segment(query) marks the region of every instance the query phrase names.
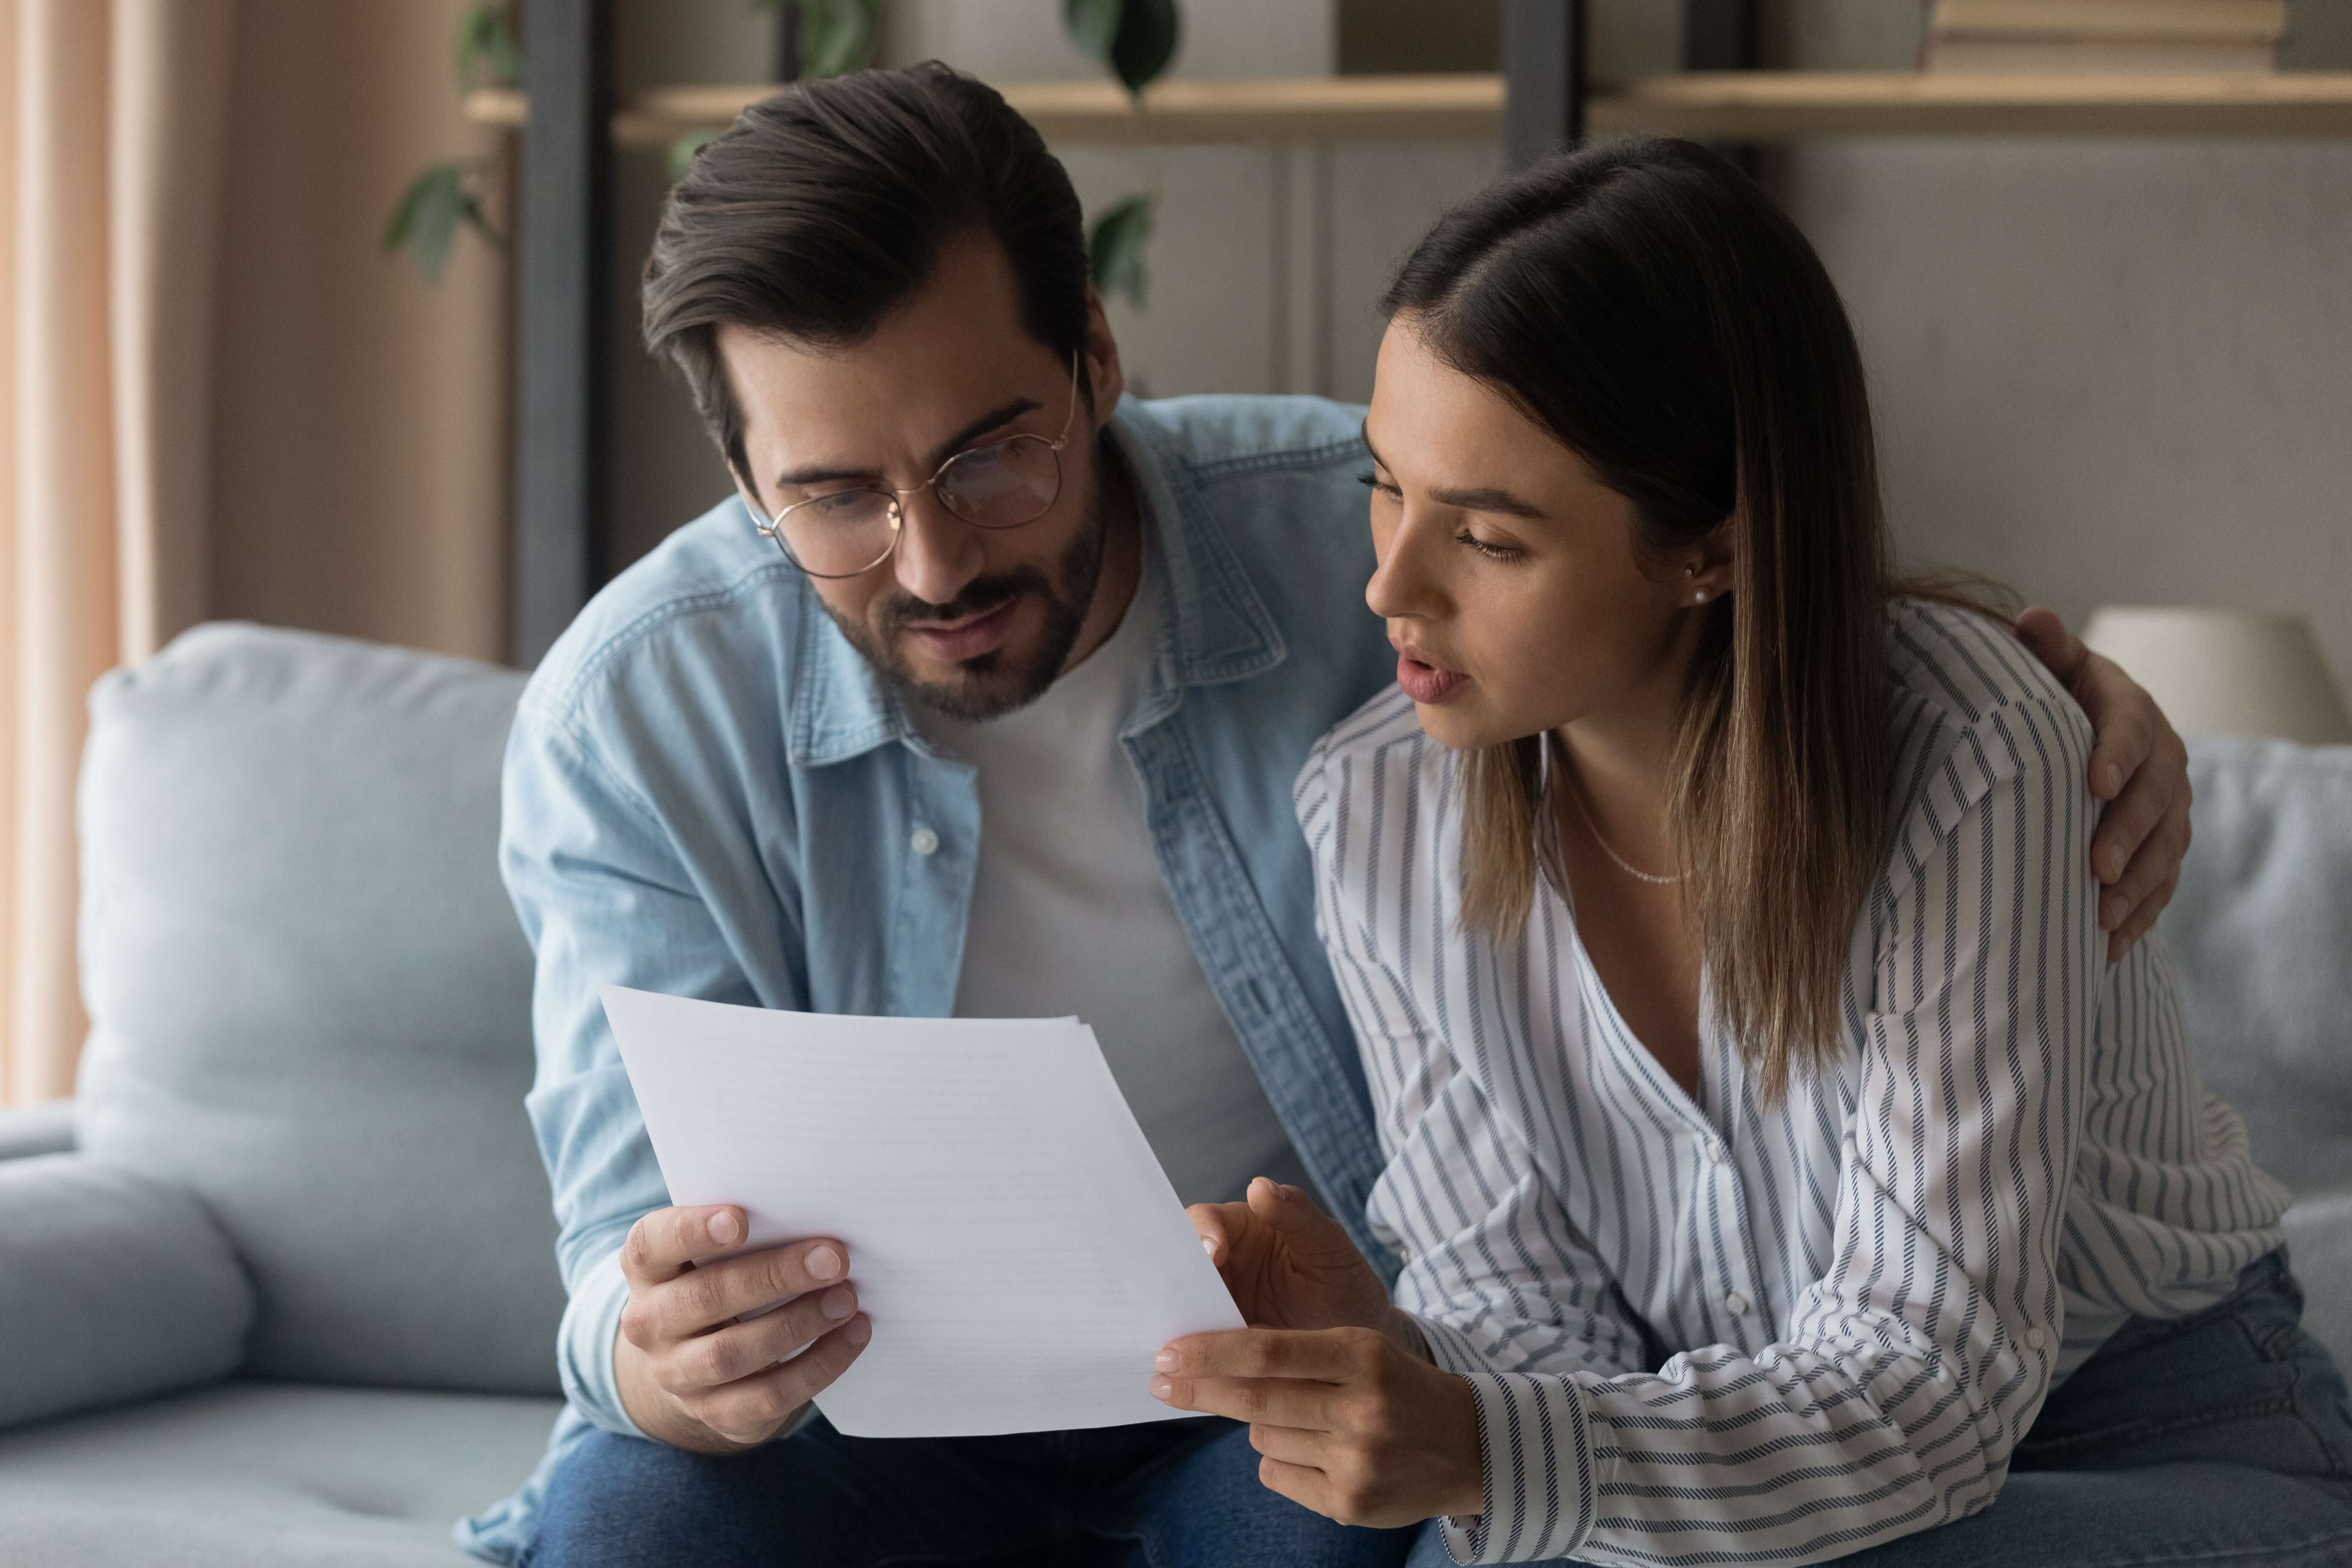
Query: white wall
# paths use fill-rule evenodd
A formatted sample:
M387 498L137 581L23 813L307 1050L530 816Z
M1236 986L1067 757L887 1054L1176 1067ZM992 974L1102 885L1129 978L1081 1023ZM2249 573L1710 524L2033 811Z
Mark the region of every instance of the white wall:
M1953 139L1810 143L1774 159L1769 183L1822 253L1853 314L1873 383L1893 527L1906 563L1959 564L1997 576L2076 622L2100 602L2176 604L2298 611L2311 616L2341 688L2352 693L2352 142L2334 142ZM1788 0L1778 18L1787 63L1841 68L1902 66L1909 37L1870 0ZM2352 4L2302 0L2289 63L2352 69Z

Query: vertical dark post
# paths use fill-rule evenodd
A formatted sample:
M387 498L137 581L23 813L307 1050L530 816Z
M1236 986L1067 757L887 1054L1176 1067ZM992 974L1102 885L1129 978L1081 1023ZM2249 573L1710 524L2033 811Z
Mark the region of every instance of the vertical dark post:
M800 41L802 6L789 0L773 6L776 30L774 80L779 83L789 83L798 80L802 73Z
M1720 71L1755 68L1759 59L1757 0L1683 0L1684 29L1682 68L1692 71Z
M1501 0L1498 18L1499 51L1507 90L1505 115L1505 148L1511 166L1517 169L1583 140L1588 79L1587 0Z
M1682 55L1683 69L1693 71L1753 70L1760 62L1758 0L1683 0L1684 38ZM1759 175L1760 165L1759 149L1752 143L1713 142L1715 149L1743 167L1752 177Z
M609 0L524 0L530 114L522 138L517 303L520 359L515 554L513 563L513 658L522 667L533 666L578 612L595 585L603 536L604 382L599 313L604 291L608 209L612 184L609 126L613 104Z

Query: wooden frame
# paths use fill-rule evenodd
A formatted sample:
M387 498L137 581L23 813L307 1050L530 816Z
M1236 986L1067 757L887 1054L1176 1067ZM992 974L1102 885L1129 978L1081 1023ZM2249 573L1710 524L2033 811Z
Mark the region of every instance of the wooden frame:
M1757 0L1684 0L1685 72L1592 89L1588 81L1587 0L1500 0L1501 75L1335 78L1274 82L1168 82L1147 90L1139 108L1109 81L1005 86L1005 96L1055 143L1115 145L1504 138L1516 166L1595 132L1649 131L1740 145L1814 137L1884 135L2124 135L2352 137L2352 72L2156 77L2043 77L1757 71ZM533 664L602 582L605 384L601 331L614 148L660 148L688 131L721 125L774 85L658 89L617 105L612 89L611 0L524 0L533 92L477 91L466 104L472 119L522 129L513 651L518 664Z

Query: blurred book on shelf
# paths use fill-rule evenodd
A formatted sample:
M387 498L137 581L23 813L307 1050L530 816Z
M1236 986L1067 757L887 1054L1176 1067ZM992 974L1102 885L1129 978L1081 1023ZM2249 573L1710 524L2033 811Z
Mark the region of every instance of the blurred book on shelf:
M2286 30L2286 0L1929 0L1920 62L1924 69L1942 73L2003 74L2181 74L2267 72L2275 68L2278 44Z

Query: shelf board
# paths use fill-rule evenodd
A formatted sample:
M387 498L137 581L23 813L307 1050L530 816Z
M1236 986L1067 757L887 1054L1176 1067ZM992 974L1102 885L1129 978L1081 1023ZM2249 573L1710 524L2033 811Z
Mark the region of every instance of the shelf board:
M1493 139L1500 135L1505 85L1498 75L1348 76L1250 82L1171 82L1149 88L1140 109L1113 82L1079 81L1004 85L998 90L1052 142L1059 144L1151 145L1383 140ZM659 88L636 96L614 117L615 144L627 148L658 147L692 130L724 127L747 105L778 89L763 85ZM467 95L466 111L476 122L519 126L527 116L527 100L519 90L480 90Z
M1771 142L1830 137L2012 135L2352 137L2352 73L2302 72L2137 76L1732 71L1646 77L1600 90L1588 100L1588 124L1596 134L1644 131L1724 141ZM1148 89L1140 109L1114 83L1085 81L1005 85L1000 90L1052 143L1066 145L1162 145L1394 140L1492 139L1500 135L1505 81L1495 74L1343 77L1247 82L1171 82ZM693 130L722 128L772 85L660 88L636 96L614 118L613 135L622 148L657 148ZM467 95L466 111L476 122L519 127L529 110L520 90L482 90Z
M1642 78L1589 100L1588 122L1596 133L1638 130L1708 139L1763 142L1850 136L2253 136L2323 138L2352 136L2352 73L2293 72L2144 76L1729 71Z

